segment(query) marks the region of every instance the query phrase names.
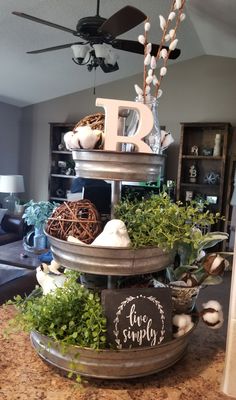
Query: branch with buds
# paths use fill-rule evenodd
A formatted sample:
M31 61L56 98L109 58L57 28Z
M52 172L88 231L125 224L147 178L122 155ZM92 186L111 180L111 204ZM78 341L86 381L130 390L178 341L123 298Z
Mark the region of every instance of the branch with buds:
M151 82L155 87L155 97L158 98L162 96L162 91L160 88L161 82L167 71L167 64L171 51L175 50L178 42L176 35L177 30L181 22L184 21L185 17L183 10L186 0L173 0L171 6L167 20L161 14L159 17L160 23L160 27L162 31L162 36L156 56L151 56L152 47L152 43L148 42L148 33L151 27L149 20L147 19L144 24L144 35L139 35L138 40L144 47L144 61L143 84L142 90L138 85L134 86L139 99L146 103L147 97L150 97L151 87L150 89ZM155 71L157 64L160 59L163 60L163 64L159 72L159 77L156 76ZM165 46L166 42L170 42L168 50ZM170 28L172 23L175 23L174 27Z

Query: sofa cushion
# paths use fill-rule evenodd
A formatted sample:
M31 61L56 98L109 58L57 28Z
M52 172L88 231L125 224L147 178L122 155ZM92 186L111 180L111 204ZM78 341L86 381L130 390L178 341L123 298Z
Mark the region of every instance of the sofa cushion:
M20 268L6 265L2 264L0 264L0 287L6 283L25 275L27 275L28 270L24 268Z
M0 225L2 221L2 220L4 216L8 210L6 209L0 208Z
M36 270L30 270L13 266L2 264L0 264L0 304L1 304L19 294L19 295L24 296L30 294L35 287L37 283L36 276Z

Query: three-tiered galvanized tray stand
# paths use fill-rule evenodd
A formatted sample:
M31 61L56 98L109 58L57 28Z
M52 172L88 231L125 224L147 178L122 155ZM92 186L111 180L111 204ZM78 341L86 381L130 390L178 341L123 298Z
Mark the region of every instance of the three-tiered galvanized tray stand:
M72 371L83 376L111 379L125 379L143 376L155 373L176 363L185 353L192 330L185 335L154 347L150 347L116 350L111 349L99 350L69 346L65 352L61 352L61 346L50 339L36 332L31 332L31 340L34 347L40 356L49 363L65 371ZM114 287L113 277L145 274L162 270L168 266L172 260L171 255L158 248L143 248L139 249L103 247L76 244L64 241L48 235L52 253L55 260L67 268L88 274L107 275L107 287L111 289ZM112 190L111 197L111 218L113 216L114 205L120 200L122 181L156 181L164 162L164 156L154 154L113 152L96 150L91 151L79 150L71 152L75 163L76 175L80 177L102 179L111 181Z

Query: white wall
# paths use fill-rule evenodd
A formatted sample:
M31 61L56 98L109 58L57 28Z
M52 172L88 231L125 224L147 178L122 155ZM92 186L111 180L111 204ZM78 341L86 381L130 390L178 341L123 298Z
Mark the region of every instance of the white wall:
M169 179L175 179L177 172L178 148L180 133L180 122L229 122L235 126L236 122L235 106L236 102L236 80L235 76L236 66L236 60L227 58L206 56L175 64L169 67L168 74L163 81L163 96L160 100L159 109L159 115L160 123L170 130L175 138L175 142L169 149L167 155L167 175ZM90 89L28 107L23 109L23 121L20 145L22 154L23 148L27 157L20 157L20 167L25 176L28 191L27 196L37 201L47 199L48 189L49 154L49 122L76 122L85 116L102 110L95 107L95 99L99 97L132 100L135 96L134 83L142 84L142 75L136 75L132 77L97 87L95 97Z

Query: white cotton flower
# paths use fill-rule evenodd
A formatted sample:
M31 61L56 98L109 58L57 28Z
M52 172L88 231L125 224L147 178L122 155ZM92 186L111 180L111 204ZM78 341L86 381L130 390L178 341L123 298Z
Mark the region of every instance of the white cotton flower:
M173 39L175 35L175 30L173 29L172 28L169 32L170 38Z
M182 5L182 0L176 0L175 3L174 8L176 9L180 9Z
M161 15L159 15L160 24L160 28L163 30L164 30L166 26L166 22L165 18Z
M153 55L151 58L150 66L153 71L156 67L157 63L156 64L156 59Z
M205 322L209 328L214 329L218 329L222 326L224 321L222 308L220 303L219 302L214 300L211 300L204 304L203 305L203 310L201 313L203 322Z
M177 332L176 332L172 335L176 338L181 336L185 334L190 330L193 328L194 324L191 319L191 316L187 314L177 314L173 316L172 322L175 327L177 327Z
M148 76L153 76L153 69L149 69L148 72ZM151 62L152 64L152 59Z
M174 50L176 48L178 41L178 39L175 39L170 43L169 48L170 50Z
M167 72L167 68L166 67L162 67L160 70L160 74L161 76L165 76Z
M152 43L148 43L146 47L147 52L150 53L151 53L152 47Z
M134 85L135 91L137 94L138 95L143 95L143 90L136 84Z
M168 55L168 53L166 49L164 48L163 48L160 53L160 57L164 59L166 59Z
M70 150L71 150L71 140L74 135L74 132L72 131L68 131L68 132L64 134L64 141L67 149Z
M211 308L217 311L221 310L222 308L221 304L218 301L214 300L209 300L208 302L203 304L203 308L205 309L206 308Z
M185 20L186 16L184 13L181 13L180 17L180 21L183 22Z
M144 25L144 29L146 33L147 32L150 30L151 26L150 22L146 22Z
M168 20L173 21L173 19L174 19L176 15L174 11L173 11L169 14L168 19Z
M144 45L145 41L145 39L144 35L139 35L138 38L138 42Z
M146 78L146 83L149 85L152 83L153 77L150 75L149 74Z
M169 33L165 35L165 41L167 42L171 39Z
M145 58L144 60L144 64L145 66L149 65L151 61L151 57L150 53L148 53Z
M164 92L160 89L158 90L157 99L161 97L163 93Z

